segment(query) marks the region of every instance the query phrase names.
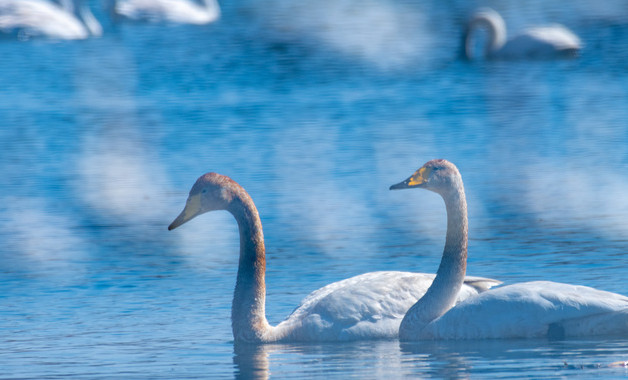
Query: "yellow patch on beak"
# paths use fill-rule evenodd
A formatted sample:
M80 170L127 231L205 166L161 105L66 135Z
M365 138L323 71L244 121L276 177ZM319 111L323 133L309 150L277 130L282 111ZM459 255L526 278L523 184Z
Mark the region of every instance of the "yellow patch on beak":
M423 167L418 170L410 177L408 182L408 186L417 186L422 184L426 182L432 170L433 169Z
M427 179L431 173L432 169L423 167L418 170L410 177L404 181L390 187L390 190L394 190L412 188L423 184L427 182Z
M184 209L176 219L172 222L168 228L169 231L179 226L192 219L201 213L201 194L199 193L194 195L189 196Z

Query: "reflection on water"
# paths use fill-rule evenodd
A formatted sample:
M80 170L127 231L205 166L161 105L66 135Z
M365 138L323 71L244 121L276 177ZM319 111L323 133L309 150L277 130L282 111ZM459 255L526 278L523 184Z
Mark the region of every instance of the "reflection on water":
M442 363L426 371L416 366L416 375L429 373L437 377L456 378L469 378L481 373L483 377L494 377L513 376L559 378L566 376L595 376L596 371L602 371L608 374L621 375L621 370L614 369L613 361L626 354L624 342L614 341L573 341L551 342L544 340L488 340L482 341L402 343L400 348L410 361L423 357L431 360L420 359L422 363ZM578 356L578 364L572 361Z
M244 379L263 380L269 378L269 355L273 350L273 346L261 345L252 345L235 343L233 361L236 367L235 370L236 379Z
M628 346L622 341L573 341L551 342L544 340L490 340L484 341L400 343L396 341L381 341L331 344L277 344L261 345L235 344L233 359L235 367L235 377L240 379L293 378L299 376L314 378L350 373L361 378L422 378L426 377L460 379L478 378L533 377L554 378L600 376L622 376L627 373L623 364Z
M338 374L349 371L358 375L374 378L384 378L390 376L397 376L402 365L398 342L394 341L376 341L365 343L307 344L234 345L234 363L236 367L236 377L244 379L289 378L296 376L304 376L310 378L315 378Z

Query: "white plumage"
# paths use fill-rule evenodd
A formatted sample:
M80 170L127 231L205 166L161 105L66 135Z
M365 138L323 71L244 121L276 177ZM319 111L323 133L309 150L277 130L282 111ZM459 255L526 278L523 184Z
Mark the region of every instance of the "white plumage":
M309 294L288 318L275 327L272 335L285 336L292 341L341 341L365 339L392 339L398 337L400 322L410 307L426 293L434 278L435 274L390 271L370 272L330 284ZM494 280L469 276L458 295L457 302L461 301L500 283Z
M103 32L100 26L87 7L83 3L76 11L66 1L62 7L44 0L0 0L0 31L4 34L15 35L20 39L26 40L35 37L40 37L63 40L84 39L92 35L99 35Z
M220 7L216 0L202 0L202 5L191 0L115 0L113 11L117 15L130 20L139 21L164 22L186 24L207 24L216 21L220 16Z
M426 326L420 336L425 339L547 338L561 339L567 337L578 337L611 335L616 337L628 335L628 297L584 286L544 281L537 281L504 286L467 299L450 310L444 315Z
M466 246L467 242L466 213L449 212L457 208L448 206L448 236L458 236L462 243L448 251L454 264L440 268L432 286L427 290L426 295L410 308L400 325L400 339L405 340L450 339L540 338L561 339L567 337L578 337L606 335L628 337L628 297L583 286L543 281L523 283L500 287L469 297L453 306L450 299L442 295L442 289L455 288L462 285L464 270L452 276L451 272L457 265L464 269L463 257L466 263ZM455 203L455 199L465 198L460 175L454 165L444 160L434 160L426 164L407 180L392 187L397 189L419 187L441 193L447 205ZM434 309L443 311L435 314ZM466 205L458 210L466 209Z
M208 173L198 179L192 188L184 209L168 228L173 229L203 213L214 210L226 210L233 214L239 226L240 240L240 261L232 306L232 327L235 341L260 343L298 341L343 341L365 339L398 338L400 323L407 311L428 290L435 275L393 271L368 273L330 284L309 294L287 319L275 326L268 324L265 314L265 250L261 222L253 201L243 188L228 177L213 173ZM495 280L471 277L461 279L460 291L455 290L454 300L461 300L498 284Z
M469 22L464 34L464 50L466 57L470 59L474 57L471 36L474 29L481 26L487 27L489 32L489 41L485 48L485 57L491 59L510 59L574 57L581 48L581 41L575 34L562 25L556 24L547 26L527 28L519 34L508 40L507 39L505 22L499 14L490 8L480 8L473 16Z

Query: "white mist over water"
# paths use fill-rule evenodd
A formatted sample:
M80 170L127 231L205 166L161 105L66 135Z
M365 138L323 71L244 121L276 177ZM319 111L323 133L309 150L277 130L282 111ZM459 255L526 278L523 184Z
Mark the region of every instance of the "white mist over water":
M81 237L79 228L81 219L73 220L60 206L51 204L48 199L37 197L21 197L13 196L0 198L2 216L0 220L0 227L3 245L6 249L12 252L11 262L19 262L19 257L27 258L30 265L36 268L44 268L61 273L68 271L78 274L84 271L83 263L88 257L92 247L90 242Z
M166 228L182 209L192 183L207 170L229 175L247 189L259 208L267 241L267 315L271 322L281 321L312 290L352 275L377 270L436 271L446 230L444 203L437 194L419 190L391 191L387 187L403 180L430 158L446 158L459 166L466 186L470 220L469 274L507 281L554 280L626 293L626 127L628 96L626 2L494 1L490 2L340 1L245 0L223 3L224 17L218 23L202 27L150 24L118 24L99 38L78 43L0 43L0 201L0 319L2 378L225 378L376 377L565 378L624 377L625 369L604 366L626 358L626 341L607 339L548 341L441 342L406 346L397 342L362 342L338 345L269 345L242 354L234 347L229 319L238 258L238 225L228 212L209 212L170 232ZM580 59L560 62L463 62L456 60L464 17L483 4L502 12L512 34L527 26L559 22L573 29L587 44Z
M526 203L538 217L553 223L563 223L567 222L578 228L595 231L609 239L628 239L628 221L625 217L628 212L628 179L616 171L622 169L620 165L607 165L603 162L583 162L579 165L566 166L560 162L552 161L546 161L542 163L526 166L523 173L526 183Z
M359 1L355 0L287 1L275 0L265 2L263 7L255 10L261 14L261 28L268 28L280 38L293 39L301 39L330 48L352 59L363 60L380 68L389 69L404 67L421 60L436 46L427 20L416 5L377 0Z
M136 143L141 140L132 137L132 133L127 131L118 136L106 132L85 140L84 151L80 160L80 172L82 176L81 187L78 191L84 198L86 202L102 212L110 213L118 222L135 223L141 222L145 223L163 220L169 205L169 201L166 195L168 191L168 181L165 174L159 165L159 159L145 150L146 148Z
M156 149L157 133L146 134L144 130L145 122L140 115L147 105L137 101L138 81L137 64L128 50L115 45L103 52L94 52L77 63L77 74L74 79L78 89L76 99L82 107L80 117L88 127L82 136L80 152L75 163L80 180L75 181L75 192L85 204L110 224L123 226L133 230L149 228L151 234L167 235L179 245L180 254L198 268L211 267L213 261L222 262L226 251L236 257L238 239L237 226L230 215L219 215L203 216L172 233L165 230L183 208L189 189L197 178L190 176L187 183L174 185L166 170L164 159ZM152 122L154 130L162 128L163 121L156 117ZM98 113L103 119L95 121L85 116Z

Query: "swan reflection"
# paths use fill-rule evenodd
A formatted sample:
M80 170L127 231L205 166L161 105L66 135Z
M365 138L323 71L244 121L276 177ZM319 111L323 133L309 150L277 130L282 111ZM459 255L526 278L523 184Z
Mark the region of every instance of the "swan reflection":
M322 344L249 344L235 343L233 360L235 367L234 372L236 379L267 379L273 375L279 375L287 377L322 375L346 374L351 373L372 378L399 377L398 369L402 367L402 357L397 340L377 340L376 341Z

